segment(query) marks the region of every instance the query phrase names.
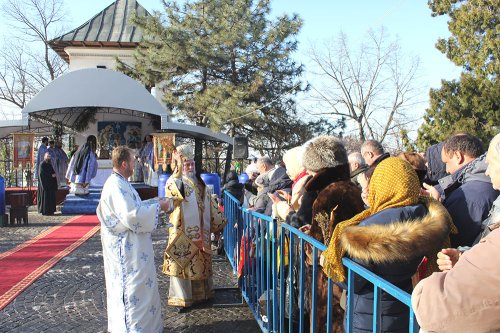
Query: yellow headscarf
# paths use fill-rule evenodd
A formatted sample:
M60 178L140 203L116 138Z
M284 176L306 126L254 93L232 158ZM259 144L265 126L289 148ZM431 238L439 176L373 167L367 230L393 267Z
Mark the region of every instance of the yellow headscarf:
M394 157L389 157L381 162L376 168L370 181L369 185L368 202L370 207L352 218L340 223L335 227L332 238L327 249L323 254L325 258L324 273L335 282L345 282L345 273L342 261L345 251L340 245L339 239L345 228L353 225L357 225L370 216L379 212L385 209L416 205L419 201L420 185L418 177L411 165L407 161Z

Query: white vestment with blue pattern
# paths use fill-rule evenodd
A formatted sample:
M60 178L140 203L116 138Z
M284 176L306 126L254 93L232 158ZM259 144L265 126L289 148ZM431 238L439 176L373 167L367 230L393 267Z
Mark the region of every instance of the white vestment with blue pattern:
M101 239L102 243L107 295L108 327L108 332L137 332L154 333L163 331L163 324L161 316L161 306L155 267L151 232L157 227L160 207L158 199L142 201L137 192L128 181L118 174L113 173L106 182L103 188L101 198L96 212L101 224Z
M48 148L45 144L41 144L38 150L37 158L35 166L35 177L38 181L39 175L40 165L44 160L44 156L48 149Z

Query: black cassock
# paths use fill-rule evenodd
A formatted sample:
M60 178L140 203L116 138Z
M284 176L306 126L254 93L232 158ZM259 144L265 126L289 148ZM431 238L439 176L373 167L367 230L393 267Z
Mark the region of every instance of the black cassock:
M50 162L44 161L40 164L39 177L39 183L37 193L37 200L38 212L44 215L49 215L54 213L56 209L56 194L58 186L57 185L57 178L54 176L55 172Z

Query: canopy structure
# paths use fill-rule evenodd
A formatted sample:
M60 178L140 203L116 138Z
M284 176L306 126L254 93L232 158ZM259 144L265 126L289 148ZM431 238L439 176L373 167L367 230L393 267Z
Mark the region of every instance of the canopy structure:
M57 121L70 128L74 128L76 123L81 120L82 115L90 108L97 108L96 113L107 113L124 114L143 117L147 114L167 117L167 113L161 104L142 86L138 82L126 75L111 70L91 68L70 72L58 78L50 83L31 100L22 111L23 116L32 115L36 118L53 122Z
M188 137L197 138L210 141L219 141L227 143L233 145L233 138L228 135L221 133L216 133L210 130L209 128L180 123L176 123L164 121L162 117L162 130L169 132L174 132Z
M48 123L59 122L69 128L75 128L75 124L80 121L89 108L94 108L97 113L103 113L116 119L123 115L133 116L143 118L147 115L155 115L161 117L161 129L165 131L179 133L189 137L215 141L222 141L233 145L233 140L230 136L220 133L215 133L208 128L179 123L170 122L168 114L164 107L141 85L137 81L122 73L106 69L89 68L70 72L54 80L36 95L26 106L22 111L23 118L29 118L31 122L36 120Z
M14 133L22 133L24 132L35 133L41 136L49 136L52 132L52 125L45 124L34 120L30 122L27 118L22 118L24 119L4 120L0 121L0 140L8 137Z

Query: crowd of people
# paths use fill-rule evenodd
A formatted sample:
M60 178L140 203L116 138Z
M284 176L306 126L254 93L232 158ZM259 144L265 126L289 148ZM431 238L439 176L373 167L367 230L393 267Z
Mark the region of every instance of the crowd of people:
M296 255L287 265L298 266L305 262L304 311L311 317L315 306L315 326L307 329L323 332L327 331L328 295L328 277L334 282L332 332L343 332L345 316L346 273L341 259L346 256L411 295L413 308L423 332L487 332L500 330L500 321L496 314L500 307L497 249L500 242L500 133L493 138L486 153L479 138L461 132L430 148L423 154L404 152L391 155L375 139L364 142L358 151L348 153L342 141L334 136L320 136L286 152L281 162L276 164L267 156L257 158L247 167L248 181L242 185L236 172L229 172L224 189L249 210L269 215L300 230L326 245L328 249L314 258L310 248L300 249L295 245L294 252L304 251L305 256ZM162 273L169 276L170 284L167 303L181 312L194 304L213 298L211 234L220 233L226 223L216 199L196 172L192 145L181 145L173 152L172 173L165 186L165 197L143 201L128 181L136 167L136 152L124 146L115 147L112 154L113 173L105 183L97 212L100 221L108 304L108 330L162 332L161 304L155 270L151 233L158 225L160 210L169 214L169 229ZM373 286L361 277L356 277L353 286L352 332L372 332L374 297ZM380 297L380 327L383 332L408 332L409 308L382 290ZM74 182L83 177L90 177L95 138L89 137L86 144L76 152L69 164L76 178L68 171L67 178ZM42 187L56 186L57 176L48 147L38 173L52 179L52 183ZM297 270L285 269L287 289L299 289ZM297 312L298 300L289 294L287 308ZM298 316L287 314L290 326L296 327ZM320 269L313 275L312 268L314 260ZM312 304L312 287L316 293L316 304Z
M37 197L37 202L38 212L44 215L52 215L56 209L56 193L58 188L66 185L66 178L65 178L68 167L69 158L62 148L62 142L51 140L43 136L41 144L38 150L37 159L35 163L35 174L38 182Z
M368 140L361 145L360 150L348 154L342 142L333 136L320 136L285 153L282 165L275 165L266 157L259 158L247 168L249 179L243 188L232 186L225 188L250 210L273 216L283 223L288 223L327 245L328 249L317 259L323 268L316 275L316 332L326 332L327 294L327 277L335 281L333 306L334 318L332 332L343 331L343 314L346 306L341 300L342 291L346 289L346 278L341 259L346 256L408 293L412 293L413 307L422 330L426 332L483 332L500 330L500 322L495 312L500 309L498 287L500 281L496 274L500 266L495 253L499 246L500 231L494 231L500 224L500 183L500 133L492 140L487 154L479 138L465 133L459 133L438 144L431 146L424 154L404 152L391 156L376 140ZM361 278L354 280L353 332L371 332L373 323L373 286ZM382 291L380 328L384 332L408 332L409 308ZM306 249L305 311L311 314L312 256ZM298 279L288 276L287 283L295 284Z
M51 140L47 137L43 137L39 146L35 166L35 174L38 182L37 199L38 211L43 215L52 215L56 209L56 193L59 188L69 186L69 193L84 196L89 194L89 186L92 179L96 177L98 167L97 158L97 138L93 135L89 135L82 146L75 145L68 154L63 150L61 141L55 141ZM146 135L141 146L134 151L134 180L138 182L143 182L149 185L156 182L158 177L154 169L154 152L152 139L152 135ZM50 163L50 168L45 164Z

